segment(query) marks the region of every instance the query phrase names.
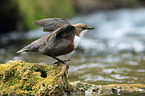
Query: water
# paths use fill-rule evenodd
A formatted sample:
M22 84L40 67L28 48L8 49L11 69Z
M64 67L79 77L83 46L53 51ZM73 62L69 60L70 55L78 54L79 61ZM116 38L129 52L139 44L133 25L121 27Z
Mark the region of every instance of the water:
M59 57L62 59L67 59L71 58L71 61L69 63L70 67L69 72L69 80L74 81L78 80L96 84L127 83L145 83L145 9L120 9L122 10L106 11L100 11L88 15L75 17L69 20L73 24L82 22L92 27L95 27L96 29L87 32L84 37L76 51L68 55ZM10 34L6 34L2 36L0 40L1 44L0 53L0 63L4 63L10 60L24 60L28 62L44 62L48 64L52 64L55 60L46 56L36 53L26 53L16 54L16 50L17 51L34 40L34 39L39 38L49 33L46 32L42 32L42 28L28 32L25 34L19 34L14 32Z
M145 83L145 29L145 9L124 9L120 10L110 11L102 12L102 11L86 16L77 17L71 21L74 22L82 22L88 24L88 25L96 27L96 29L88 32L81 42L78 49L83 52L83 58L81 54L79 59L78 57L78 59L79 63L74 62L75 64L72 63L72 67L70 67L70 75L73 74L72 76L73 80L81 80L97 84L124 83Z

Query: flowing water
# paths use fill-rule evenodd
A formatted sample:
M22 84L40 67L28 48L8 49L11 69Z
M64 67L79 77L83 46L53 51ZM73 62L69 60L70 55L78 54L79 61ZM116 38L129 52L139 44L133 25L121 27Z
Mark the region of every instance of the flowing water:
M62 59L72 59L68 64L70 65L69 74L69 80L74 81L78 80L96 84L100 84L123 83L145 83L145 9L120 9L122 10L106 11L98 11L98 12L83 16L79 16L71 19L69 21L74 24L80 22L85 23L90 26L95 28L95 29L87 32L84 37L80 43L79 47L72 53L68 55L59 57ZM38 53L26 53L16 54L16 50L17 51L34 40L49 33L42 32L42 28L36 30L30 31L25 34L17 33L13 32L10 34L4 34L0 39L1 44L0 53L0 63L4 63L10 60L24 60L28 62L43 62L48 64L52 64L55 60L46 56L42 55Z

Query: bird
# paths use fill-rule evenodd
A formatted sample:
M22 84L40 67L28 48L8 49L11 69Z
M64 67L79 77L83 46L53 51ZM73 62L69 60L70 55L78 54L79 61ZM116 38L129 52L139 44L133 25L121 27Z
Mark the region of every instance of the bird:
M49 32L49 34L34 41L23 48L16 53L25 52L37 52L48 56L53 58L57 60L57 62L62 62L60 63L66 64L66 61L70 61L68 60L62 60L57 57L58 56L65 55L70 53L74 50L76 49L79 44L80 41L86 32L90 29L94 29L94 27L89 27L85 24L83 23L73 24L73 25L69 23L66 19L62 18L46 18L48 19L43 19L35 21L34 20L34 24L38 25L42 27L44 32Z

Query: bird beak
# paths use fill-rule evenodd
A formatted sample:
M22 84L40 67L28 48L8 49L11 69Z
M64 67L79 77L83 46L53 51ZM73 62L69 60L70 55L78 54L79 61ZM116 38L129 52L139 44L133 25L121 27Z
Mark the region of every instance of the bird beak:
M87 27L87 29L95 29L95 27Z

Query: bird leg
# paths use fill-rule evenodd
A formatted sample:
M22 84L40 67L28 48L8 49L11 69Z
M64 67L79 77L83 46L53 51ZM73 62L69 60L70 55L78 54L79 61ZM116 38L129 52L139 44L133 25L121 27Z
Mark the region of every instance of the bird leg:
M70 59L64 60L58 59L60 58L52 57L53 58L57 60L58 61L53 64L55 64L64 63L62 64L69 65L65 63L68 61L70 61Z

